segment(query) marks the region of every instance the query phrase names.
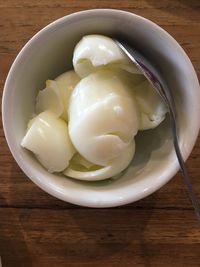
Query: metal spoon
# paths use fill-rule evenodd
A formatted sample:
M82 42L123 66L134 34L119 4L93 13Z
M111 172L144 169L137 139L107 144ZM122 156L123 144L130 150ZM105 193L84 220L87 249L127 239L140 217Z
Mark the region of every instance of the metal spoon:
M165 103L168 108L170 117L171 127L173 142L178 161L181 169L185 184L186 184L191 201L196 214L200 223L200 207L196 196L193 190L190 178L183 159L178 142L177 126L176 119L176 111L174 99L169 89L166 85L158 71L148 62L146 58L145 58L126 43L116 40L115 41L118 45L129 58L142 73L146 77L153 87L159 94Z

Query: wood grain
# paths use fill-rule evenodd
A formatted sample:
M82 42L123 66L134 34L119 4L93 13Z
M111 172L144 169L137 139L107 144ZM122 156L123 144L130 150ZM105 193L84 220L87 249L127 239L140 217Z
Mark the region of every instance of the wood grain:
M1 123L0 128L0 255L2 259L3 266L50 266L107 266L196 266L200 266L200 230L194 214L180 173L175 176L168 184L152 195L143 200L126 206L113 209L105 209L99 210L82 208L57 200L38 188L24 175L15 162L10 153L5 140ZM53 20L76 11L93 8L114 8L126 10L143 16L157 23L170 33L182 46L189 56L200 78L200 0L194 0L165 0L161 1L151 0L123 0L108 1L90 0L51 1L44 0L36 1L0 0L0 92L2 97L3 87L9 69L16 55L26 42L39 30ZM187 163L197 195L200 200L200 184L199 180L200 172L200 135L195 147Z
M2 232L0 246L2 256L7 259L6 266L48 266L49 262L53 266L144 266L175 266L198 266L200 263L199 252L200 246L199 241L200 237L199 226L193 214L193 211L137 210L106 210L93 210L89 209L79 210L48 210L28 209L12 209L9 208L0 210ZM189 222L190 228L185 222Z

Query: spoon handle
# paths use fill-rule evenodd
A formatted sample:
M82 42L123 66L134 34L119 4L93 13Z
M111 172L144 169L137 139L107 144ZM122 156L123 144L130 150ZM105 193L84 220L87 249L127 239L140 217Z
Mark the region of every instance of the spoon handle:
M170 111L170 117L172 133L173 137L173 141L176 154L180 167L184 181L187 187L189 195L190 198L194 209L197 217L200 223L200 207L198 201L198 200L192 186L191 180L181 153L180 148L178 142L178 137L177 132L176 121L174 113L171 109Z
M193 190L193 189L189 174L186 168L180 149L178 141L178 137L176 119L176 108L173 96L171 94L170 90L164 87L153 70L152 66L148 64L149 65L146 65L147 61L145 61L143 57L135 51L128 45L120 41L115 40L116 43L135 65L147 79L152 85L153 87L161 97L165 103L169 110L171 126L173 141L174 147L176 154L185 183L186 184L191 201L196 214L199 221L200 223L200 207L196 196Z
M167 106L169 110L171 127L172 134L174 147L176 154L180 167L184 181L188 190L189 196L191 200L194 209L199 222L200 222L200 207L195 193L194 192L189 174L187 170L186 165L183 159L180 149L178 141L177 125L176 120L176 111L174 99L169 90L167 95L167 93L160 82L154 74L149 71L143 64L137 61L137 62L140 66L140 70L142 67L142 70L144 74L157 91Z
M194 192L189 174L187 170L186 165L183 159L180 149L178 141L177 125L176 120L176 111L174 99L170 91L166 91L164 87L162 85L157 77L151 72L149 70L146 66L137 60L135 60L137 65L142 72L152 85L157 91L167 106L169 110L171 126L173 141L174 147L176 154L180 167L184 181L188 190L189 196L196 214L199 222L200 222L200 208L197 197L196 196Z
M189 196L191 200L192 204L199 222L200 222L200 208L198 200L192 186L191 180L181 153L178 141L177 125L176 120L176 111L174 99L170 92L171 91L168 91L168 95L159 80L151 73L148 72L148 79L153 83L157 85L153 87L157 89L157 91L163 99L169 110L171 127L172 134L174 147L176 154L184 180L186 186L188 190ZM143 69L146 73L147 76L147 70L144 70L144 68Z

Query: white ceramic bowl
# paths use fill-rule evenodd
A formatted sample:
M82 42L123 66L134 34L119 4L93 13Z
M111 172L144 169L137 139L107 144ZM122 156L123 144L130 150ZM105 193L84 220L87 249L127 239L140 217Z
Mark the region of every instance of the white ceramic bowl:
M2 109L4 131L10 149L15 159L23 171L31 180L48 193L62 200L83 206L94 207L113 207L136 201L147 196L157 190L172 178L179 168L172 145L168 119L154 130L146 131L138 135L136 143L136 155L130 168L124 173L120 179L113 181L104 181L96 183L81 182L52 174L48 173L29 152L19 146L25 131L27 123L34 110L35 98L38 90L44 87L45 80L54 78L59 74L71 68L72 52L76 43L86 34L98 33L110 36L121 35L128 39L139 50L157 65L163 73L166 81L174 93L178 110L180 141L181 150L185 159L189 156L197 137L200 124L199 116L200 112L200 91L197 77L189 59L181 47L168 33L152 22L142 17L124 11L107 9L99 9L79 12L59 19L49 25L36 34L24 47L19 54L13 64L8 75L4 89Z

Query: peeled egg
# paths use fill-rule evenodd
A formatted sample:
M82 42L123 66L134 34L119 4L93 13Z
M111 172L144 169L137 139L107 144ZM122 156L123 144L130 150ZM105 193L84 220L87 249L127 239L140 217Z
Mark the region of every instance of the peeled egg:
M74 49L73 60L74 70L68 71L60 75L54 80L48 80L46 83L46 88L39 92L36 101L36 112L38 115L29 122L26 134L21 143L22 147L27 149L34 153L39 162L50 172L60 172L69 177L81 180L94 181L107 179L119 174L128 167L135 153L135 136L139 130L144 130L156 127L164 120L167 110L159 95L146 79L130 60L113 39L102 35L88 35L83 37Z
M57 118L57 117L53 112L49 111L45 111L37 116L33 119L31 121L28 126L28 129L21 143L22 147L24 147L29 150L33 152L41 164L50 172L58 172L62 171L67 168L70 160L74 154L75 150L70 140L66 123L61 119Z
M133 92L139 107L140 115L140 119L139 130L144 130L154 128L158 126L165 118L165 116L167 112L167 108L166 106L159 95L149 82L146 80L141 83L140 84L133 88Z
M57 77L55 80L57 83L60 93L61 98L63 102L64 110L61 116L63 119L68 120L68 109L70 96L74 88L80 80L79 76L75 73L76 72L72 70L67 72L66 72Z
M90 162L83 157L78 153L76 153L73 157L70 162L70 165L67 167L75 170L82 170L86 171L87 169L87 171L97 169L101 166L99 166L94 164Z
M70 98L69 115L69 134L73 144L78 152L89 161L97 165L106 166L110 164L113 159L119 157L122 152L128 148L138 130L138 114L137 105L131 96L129 90L115 73L110 71L99 71L81 80L75 88Z
M120 156L114 159L108 166L102 167L96 168L98 169L91 170L94 165L87 161L81 157L78 157L76 162L78 166L82 165L86 169L84 171L82 170L76 169L76 164L75 166L71 166L71 162L68 168L63 172L66 176L73 178L80 179L78 180L95 181L102 180L110 178L122 172L130 163L134 155L135 149L135 143L133 140L123 151Z
M59 76L55 80L47 80L46 84L46 88L40 91L38 94L36 101L36 110L37 114L38 114L46 110L49 110L55 113L58 117L61 116L64 120L68 120L67 109L68 111L69 100L71 93L76 85L79 81L80 79L77 74L73 71L69 71L64 73Z
M109 68L120 68L132 73L139 73L139 72L132 62L128 58L115 42L112 38L100 35L87 35L82 38L75 48L73 58L73 65L76 73L81 77L85 77L90 74L99 70L106 67Z
M57 83L53 80L47 80L46 83L46 88L40 91L39 91L38 95L36 99L36 113L38 114L46 110L49 110L53 112L59 117L64 111L64 107L62 99L60 93Z

